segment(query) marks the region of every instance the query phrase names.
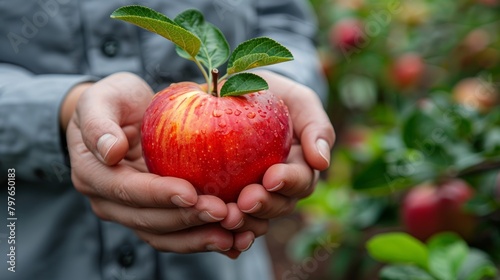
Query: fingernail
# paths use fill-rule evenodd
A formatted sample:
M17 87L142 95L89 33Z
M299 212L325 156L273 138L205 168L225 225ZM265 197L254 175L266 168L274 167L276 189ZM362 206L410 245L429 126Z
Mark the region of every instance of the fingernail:
M234 227L230 228L227 229L230 230L234 230L239 228L243 225L244 221L243 217Z
M176 206L183 207L190 207L194 205L194 203L187 202L187 201L183 199L178 195L176 195L171 198L172 203L176 205Z
M259 210L262 205L262 203L261 202L257 202L251 209L247 210L242 210L242 212L247 213L252 213L258 210Z
M207 211L204 211L199 214L199 219L206 222L217 222L222 220L225 218L216 217L211 214Z
M254 241L253 239L248 245L247 247L241 250L241 252L244 252L250 249L251 246L253 245Z
M318 139L316 143L317 148L319 153L324 160L325 160L328 165L330 165L330 149L329 145L327 141L323 139Z
M97 149L99 153L103 160L106 160L108 154L112 148L116 143L118 139L118 138L113 135L108 133L109 134L105 134L100 137L97 143Z
M250 249L250 248L253 244L255 240L255 234L254 236L253 232L248 231L250 232L245 233L249 236L250 241L247 247L238 251L243 252L244 252Z
M279 184L274 187L270 189L267 190L271 192L276 191L280 189L285 185L284 181L281 181Z
M214 244L210 244L206 246L206 250L211 251L221 252L225 252L230 250L230 248L228 248L224 249L220 248Z

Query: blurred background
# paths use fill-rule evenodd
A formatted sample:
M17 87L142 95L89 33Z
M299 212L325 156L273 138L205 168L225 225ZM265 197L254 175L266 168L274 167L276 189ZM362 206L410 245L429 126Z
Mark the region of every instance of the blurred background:
M337 142L333 152L331 168L323 173L316 191L312 196L301 202L296 213L292 216L274 221L266 238L271 249L277 279L491 279L499 279L500 253L500 0L494 0L418 1L400 0L378 1L370 0L310 0L317 14L319 22L318 47L322 62L322 70L328 78L330 86L330 99L327 109L337 133Z

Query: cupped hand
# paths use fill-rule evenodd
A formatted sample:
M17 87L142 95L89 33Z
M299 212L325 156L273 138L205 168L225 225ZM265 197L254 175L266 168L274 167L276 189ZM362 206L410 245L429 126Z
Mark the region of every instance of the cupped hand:
M89 198L92 208L96 215L102 219L116 222L135 230L139 237L158 250L183 253L210 251L219 251L231 257L235 257L250 246L258 231L240 230L237 234L223 228L219 222L225 220L225 225L235 228L237 222L233 216L228 217L228 205L214 196L198 195L193 186L187 181L171 177L162 177L149 173L142 158L140 139L140 127L143 115L153 96L151 88L138 76L128 73L116 73L86 88L78 99L76 109L67 127L67 139L72 169L72 179L76 189ZM249 227L256 228L258 224L249 219L244 223Z
M297 201L309 195L313 192L321 170L329 168L331 149L335 141L335 132L318 96L313 90L294 81L277 74L267 71L255 72L263 77L269 84L269 90L280 97L288 107L292 119L294 134L294 141L288 158L285 163L273 165L265 173L262 184L253 184L246 187L242 190L237 202L238 208L229 210L244 212L238 214L230 211L229 215L248 215L261 220L270 219L290 214L294 209Z

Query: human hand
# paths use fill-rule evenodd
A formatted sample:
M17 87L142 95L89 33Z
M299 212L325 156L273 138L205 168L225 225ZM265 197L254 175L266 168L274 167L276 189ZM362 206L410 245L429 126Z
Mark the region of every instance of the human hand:
M285 163L273 165L265 173L262 184L253 184L244 188L239 196L236 209L230 208L229 216L245 216L245 213L255 218L265 220L290 214L294 209L297 201L309 195L313 192L321 170L325 170L330 165L330 151L335 141L335 132L318 96L311 89L285 77L268 71L255 72L263 77L268 83L272 92L282 98L288 108L292 119L294 134L294 141L288 158Z
M218 251L231 257L235 257L250 246L261 223L249 218L236 234L224 228L217 222L224 220L226 227L234 227L238 221L228 216L228 206L221 200L213 196L202 195L198 196L193 186L187 181L171 177L162 177L148 173L142 157L140 141L140 127L144 112L151 101L153 93L149 86L137 76L127 73L117 73L87 87L78 99L76 110L67 127L67 138L72 168L72 179L76 189L89 198L93 210L99 218L116 222L133 229L137 235L157 250L184 253L211 251ZM76 99L69 95L68 100ZM250 232L249 228L255 229Z

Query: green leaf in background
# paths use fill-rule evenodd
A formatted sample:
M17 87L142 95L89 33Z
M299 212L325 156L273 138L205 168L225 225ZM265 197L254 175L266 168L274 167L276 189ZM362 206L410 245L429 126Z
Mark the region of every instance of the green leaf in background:
M382 269L380 273L380 279L383 280L436 280L424 270L415 266L409 265L390 265L392 266L387 266Z
M111 18L122 20L133 24L160 35L171 41L191 56L194 57L198 54L201 44L200 39L192 33L162 14L155 11L147 7L136 5L122 7L116 10L111 14Z
M196 35L201 41L201 46L199 52L196 57L209 71L220 66L222 64L228 59L230 52L229 44L220 30L212 24L206 22L203 15L200 11L191 9L192 10L187 10L178 15L174 20L177 24ZM177 51L179 55L185 58L190 59L189 55L182 48L178 48Z
M274 40L266 37L259 37L244 42L237 46L233 52L228 62L227 74L230 75L258 67L284 62L293 60L293 56L289 50Z
M496 277L498 273L497 269L494 264L485 253L476 249L470 249L469 253L466 258L459 271L459 280L481 280L487 278L492 278Z
M241 73L232 76L225 82L221 89L220 93L221 97L224 96L237 96L242 95L248 93L257 92L262 90L266 90L269 88L267 83L264 79L259 76L255 74L249 73Z
M377 235L369 240L366 245L368 251L371 256L378 261L382 262L400 264L414 264L426 270L428 263L428 253L427 249L423 243L411 236L405 233L399 233L386 233Z
M436 170L443 170L449 167L454 160L453 156L449 155L446 150L446 146L457 141L450 132L451 126L444 124L438 122L438 117L429 115L417 109L415 109L404 122L402 128L402 138L405 144L408 148L420 151L428 163L435 165Z
M365 110L369 109L373 107L377 100L377 94L376 85L372 78L360 75L346 75L340 80L339 84L339 88L340 98L343 104L347 107L351 109L360 109Z
M457 280L459 269L466 258L469 250L468 245L459 237L453 233L442 233L432 237L428 242L429 256L429 271L440 280Z

